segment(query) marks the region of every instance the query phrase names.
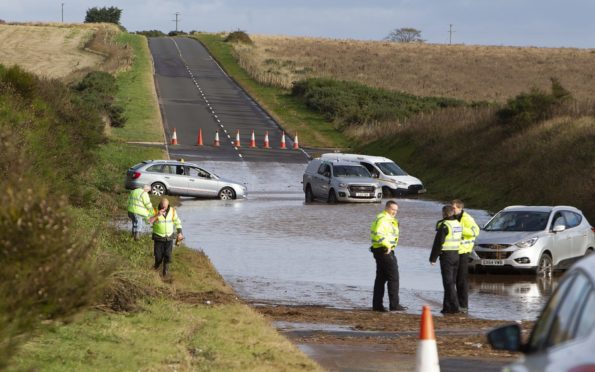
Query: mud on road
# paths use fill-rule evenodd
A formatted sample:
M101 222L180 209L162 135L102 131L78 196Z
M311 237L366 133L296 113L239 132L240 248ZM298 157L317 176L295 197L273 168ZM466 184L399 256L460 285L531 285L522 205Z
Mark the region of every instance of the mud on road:
M298 344L322 344L364 346L369 345L384 345L388 351L403 354L416 354L421 315L394 312L380 313L364 309L346 310L312 306L283 306L254 304L254 308L272 321L281 332ZM491 320L470 318L465 315L433 316L439 353L441 357L462 357L513 361L519 354L492 350L486 339L486 332L495 327L510 323L510 321ZM524 333L527 336L534 322L529 321L520 323Z

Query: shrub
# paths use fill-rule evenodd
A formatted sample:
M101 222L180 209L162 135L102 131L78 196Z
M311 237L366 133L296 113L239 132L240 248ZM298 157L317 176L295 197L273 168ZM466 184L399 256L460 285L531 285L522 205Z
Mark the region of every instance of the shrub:
M83 100L87 105L96 107L109 117L111 127L123 127L127 119L123 114L125 110L115 102L115 98L118 89L115 78L110 74L105 72L95 71L86 75L84 79L72 88L80 93Z
M112 6L113 7L101 7L103 8L94 7L87 10L86 16L84 22L87 23L113 23L119 25L122 9L117 8Z
M253 44L253 41L245 31L238 30L230 33L227 36L224 40L226 42L234 43Z
M143 35L147 37L159 37L166 36L166 34L159 30L150 30L146 31L137 31L134 33L141 35Z

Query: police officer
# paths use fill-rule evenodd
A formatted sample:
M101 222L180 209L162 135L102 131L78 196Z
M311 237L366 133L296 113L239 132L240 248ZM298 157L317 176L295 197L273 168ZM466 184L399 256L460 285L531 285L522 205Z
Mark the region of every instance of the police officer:
M385 283L387 283L389 303L389 311L402 311L407 309L399 304L399 276L397 259L394 252L398 242L399 234L399 223L395 216L398 211L398 206L396 202L390 200L386 202L385 208L381 213L377 215L371 226L371 236L372 245L370 249L376 262L376 275L373 294L373 310L383 312L387 311L383 305L384 289Z
M436 233L429 261L433 266L439 256L440 258L440 265L444 290L443 307L442 314L455 314L459 312L458 298L456 288L456 278L459 261L459 248L462 236L462 228L455 216L453 207L449 205L442 208L443 219L439 221L436 226Z
M181 220L180 220L174 207L170 206L168 198L163 198L160 203L157 209L154 210L154 215L148 221L153 224L153 231L152 238L154 241L154 252L155 260L154 269L158 270L162 262L163 264L163 276L167 276L169 272L169 266L172 256L173 244L176 239L176 231L179 240L183 239Z
M137 188L130 192L127 203L127 207L128 215L132 222L132 235L135 240L139 240L142 220L147 218L152 213L153 209L148 193L152 188L148 185L143 185L143 188Z
M460 223L462 227L462 238L459 253L459 265L457 273L456 286L460 311L464 313L468 313L468 264L475 240L479 234L480 229L473 217L463 210L464 208L464 204L460 199L456 199L451 202L451 204L454 209L456 218Z

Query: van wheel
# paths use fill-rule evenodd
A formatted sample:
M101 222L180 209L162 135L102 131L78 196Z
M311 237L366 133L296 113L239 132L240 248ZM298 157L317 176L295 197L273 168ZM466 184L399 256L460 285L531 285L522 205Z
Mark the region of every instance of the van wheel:
M151 194L157 196L162 196L166 194L167 193L167 189L164 184L160 183L161 182L156 182L151 185Z
M536 269L536 274L539 276L544 276L548 277L552 275L553 269L553 264L551 256L547 253L543 253L539 261L538 265Z
M385 186L382 189L383 198L392 197L393 195L393 194L390 188Z
M334 190L331 190L329 193L328 199L327 200L328 204L336 204L337 202L337 198L336 194Z
M310 186L309 184L306 188L305 195L305 202L308 203L312 203L314 198L313 197L312 191Z

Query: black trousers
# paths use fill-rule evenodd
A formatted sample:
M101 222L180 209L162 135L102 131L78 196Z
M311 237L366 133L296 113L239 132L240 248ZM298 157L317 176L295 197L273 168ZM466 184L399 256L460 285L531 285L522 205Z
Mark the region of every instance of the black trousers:
M373 294L373 310L380 310L384 309L383 302L385 284L387 284L389 303L389 308L394 310L398 304L399 306L399 282L398 263L394 251L386 255L381 249L378 249L378 253L374 248L373 253L376 263L376 275Z
M459 254L459 264L457 273L456 286L457 293L459 306L462 308L468 308L468 265L470 254Z
M154 240L154 253L155 261L154 268L158 269L163 261L163 275L167 275L169 268L169 264L171 261L173 246L173 240L162 241L160 240Z
M440 255L440 265L444 290L443 306L442 313L455 313L459 311L458 296L457 297L456 283L459 261L459 256L458 251L443 251Z

